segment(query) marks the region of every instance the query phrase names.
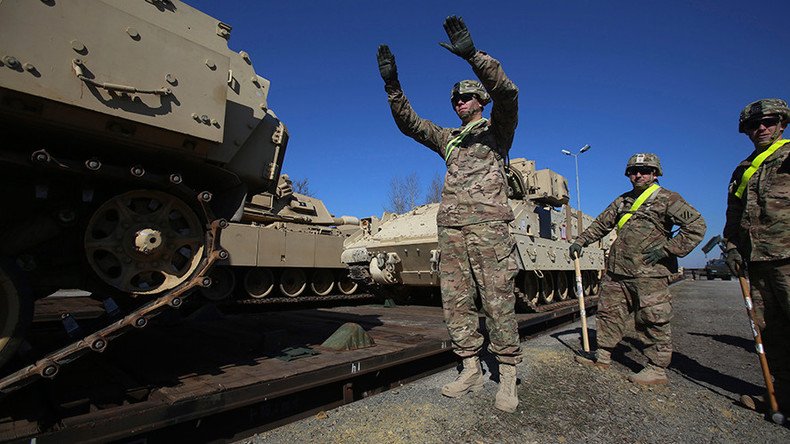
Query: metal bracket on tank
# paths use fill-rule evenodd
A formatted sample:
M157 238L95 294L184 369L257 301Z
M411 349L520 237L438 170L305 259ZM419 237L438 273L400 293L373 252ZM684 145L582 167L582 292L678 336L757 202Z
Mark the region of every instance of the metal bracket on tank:
M77 78L85 83L105 90L131 94L151 94L163 96L171 95L172 91L170 88L164 87L157 89L141 89L131 86L110 83L108 82L99 82L85 76L84 69L84 62L80 59L74 59L72 62L72 66Z

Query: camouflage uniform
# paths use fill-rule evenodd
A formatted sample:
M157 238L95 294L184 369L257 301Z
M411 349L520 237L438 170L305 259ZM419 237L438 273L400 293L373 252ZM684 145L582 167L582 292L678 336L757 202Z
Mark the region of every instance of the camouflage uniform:
M607 271L613 284L605 286L599 301L597 339L599 348L611 350L621 341L626 331L627 324L632 317L646 347L644 352L650 363L658 367L665 368L670 364L672 350L670 322L672 318L671 296L668 290L668 276L677 271L677 257L683 257L693 250L702 239L706 230L706 224L700 213L685 201L680 194L661 188L649 197L621 229L609 252ZM622 216L626 214L642 191L632 190L617 197L575 241L582 247L598 241L614 229ZM647 265L644 261L644 253L661 246L669 255L653 265ZM679 232L673 237L672 226L679 226Z
M775 389L779 406L787 411L790 399L790 312L790 142L777 150L765 160L749 181L742 199L734 195L744 171L762 150L756 150L738 165L732 176L728 198L727 216L723 234L727 241L727 249L737 248L748 263L748 270L757 321L762 331L762 337L770 370L775 379Z
M456 354L464 358L476 355L482 347L483 339L478 330L479 321L474 299L479 293L486 318L491 344L489 348L501 363L514 364L520 362L520 350L515 313L514 277L516 273L515 244L506 224L515 218L507 200L505 161L512 143L517 121L517 87L507 78L498 61L479 50L468 60L493 101L490 120L472 130L450 154L446 161L447 169L437 221L439 228L439 247L441 251L440 276L445 318ZM401 131L445 158L445 149L449 142L461 132L462 128L443 128L416 115L396 79L385 86L394 120Z

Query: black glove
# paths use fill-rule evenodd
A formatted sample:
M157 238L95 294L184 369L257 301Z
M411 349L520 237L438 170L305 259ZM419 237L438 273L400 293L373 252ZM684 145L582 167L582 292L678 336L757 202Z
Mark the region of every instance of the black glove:
M583 248L580 244L576 243L574 243L569 247L569 251L571 259L582 256L582 248Z
M442 42L438 44L447 49L451 52L463 58L468 60L477 52L470 34L462 18L455 16L451 16L446 18L444 25L445 30L451 43L449 44Z
M644 254L643 257L644 262L648 265L654 265L663 259L669 256L669 253L665 251L663 247L657 247L649 251Z
M378 46L377 59L380 73L382 78L386 84L397 82L398 78L397 73L397 69L394 56L387 45L382 45Z
M743 269L743 260L741 255L737 249L733 248L725 253L725 261L732 274L738 276L740 275L739 271Z

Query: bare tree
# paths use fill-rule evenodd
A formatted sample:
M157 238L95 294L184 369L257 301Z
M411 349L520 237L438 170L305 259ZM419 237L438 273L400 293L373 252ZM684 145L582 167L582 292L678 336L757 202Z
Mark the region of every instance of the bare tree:
M294 192L304 195L313 197L309 189L309 182L307 178L303 178L305 179L301 179L293 181L293 188Z
M416 173L411 173L403 178L393 177L390 183L390 187L388 199L388 203L385 207L385 211L396 213L404 213L416 207L419 194L419 180Z
M437 203L441 201L441 197L443 188L443 179L437 172L434 176L428 188L426 196L426 204Z

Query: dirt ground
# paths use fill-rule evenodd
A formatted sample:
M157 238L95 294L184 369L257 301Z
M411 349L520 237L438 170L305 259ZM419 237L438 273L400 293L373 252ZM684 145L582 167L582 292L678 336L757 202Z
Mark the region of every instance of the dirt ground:
M573 361L574 352L579 348L580 328L578 324L567 326L523 343L525 360L519 367L519 409L511 415L492 408L497 376L491 373L483 391L453 400L440 395L440 387L457 376L457 370L449 370L393 390L245 439L243 443L283 443L304 442L349 443L444 443L449 442L496 443L790 443L790 429L770 423L761 415L738 406L736 402L741 393L757 394L762 391L763 383L737 281L685 281L670 287L674 297L673 343L675 350L669 373L670 386L654 388L641 388L627 381L626 375L640 369L645 360L639 351L639 341L629 338L614 352L615 365L606 371L583 367ZM496 369L494 361L486 356L486 365ZM595 321L591 319L590 325L593 342Z

